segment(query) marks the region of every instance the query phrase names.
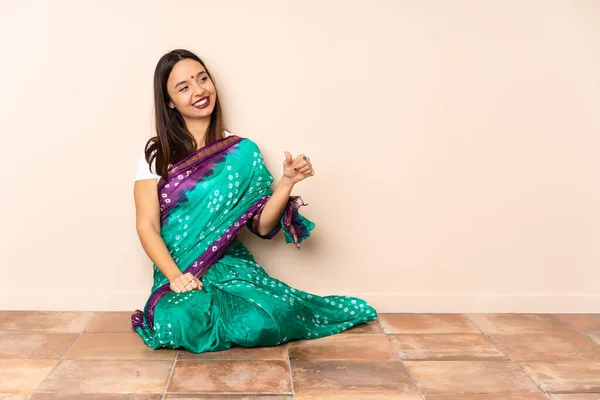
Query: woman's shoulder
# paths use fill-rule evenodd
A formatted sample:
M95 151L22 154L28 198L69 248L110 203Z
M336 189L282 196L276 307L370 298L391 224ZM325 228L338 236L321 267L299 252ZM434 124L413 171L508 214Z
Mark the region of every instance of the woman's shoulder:
M140 180L153 178L158 180L160 177L156 171L156 159L153 160L152 165L149 164L146 159L146 146L144 146L141 151L138 161L138 166L135 180ZM155 154L155 149L151 154Z
M251 147L258 148L258 146L254 141L247 137L242 136L238 134L229 132L230 131L223 131L225 132L225 136L223 137L235 136L240 138L241 139L240 142L242 142L248 146Z
M254 151L258 151L259 149L258 145L252 140L250 138L238 135L238 134L230 132L231 131L224 130L224 136L225 138L231 136L236 136L240 138L240 143L244 143L244 147L250 150Z
M146 156L146 147L144 146L141 151L140 155L140 159L143 159L146 163L147 165ZM154 149L150 154L152 157L155 153L156 155L156 149ZM153 161L155 161L154 159ZM154 165L154 162L153 163Z

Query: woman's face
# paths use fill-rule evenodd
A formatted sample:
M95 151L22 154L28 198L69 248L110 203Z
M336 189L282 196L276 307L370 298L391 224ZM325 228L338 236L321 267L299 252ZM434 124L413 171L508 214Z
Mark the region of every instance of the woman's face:
M216 103L216 89L205 68L198 62L192 59L185 59L176 63L171 72L167 81L167 91L171 99L168 106L177 109L184 118L184 120L210 118Z

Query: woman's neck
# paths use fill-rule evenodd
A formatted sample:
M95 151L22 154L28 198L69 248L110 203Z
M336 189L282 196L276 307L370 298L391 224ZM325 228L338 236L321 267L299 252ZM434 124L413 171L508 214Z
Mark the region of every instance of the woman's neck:
M206 134L210 123L210 118L206 118L204 119L193 119L185 121L187 130L192 134L196 141L197 145L197 150L205 145Z

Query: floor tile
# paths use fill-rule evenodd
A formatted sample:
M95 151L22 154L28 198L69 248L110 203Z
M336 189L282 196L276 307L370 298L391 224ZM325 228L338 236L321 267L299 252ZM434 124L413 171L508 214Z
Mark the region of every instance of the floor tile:
M244 395L218 394L167 394L163 400L293 400L293 395L281 395L275 394L271 395L267 394L260 395L242 394Z
M581 332L586 333L600 333L600 314L557 314L556 317L565 322L570 326L575 329Z
M467 317L472 321L484 332L488 334L547 333L574 333L574 331L556 317L550 314L467 314Z
M34 333L30 332L22 333L13 332L11 333L0 333L0 358L19 358L24 359L28 358L51 359L57 359L61 358L77 338L80 334L66 333Z
M492 340L513 360L518 361L542 361L593 360L600 361L600 347L587 338L577 332L573 334L495 334L491 335Z
M219 360L209 361L177 361L166 392L176 392L195 393L199 392L262 393L268 393L291 394L291 383L287 361L272 360L268 361L236 361L232 360L224 361Z
M428 400L548 400L535 383L552 394L554 400L600 400L600 314L380 314L378 320L355 327L340 334L312 340L292 341L286 345L248 349L236 346L227 351L197 354L180 351L165 399L260 400L293 400L287 356L290 355L296 400L356 400L423 399L406 371L406 366ZM103 399L160 400L177 352L171 349L151 350L131 329L130 312L60 312L0 311L0 400L25 400L37 388L39 392L32 395L30 400L99 400ZM524 369L506 359L505 352ZM482 335L480 329L492 337Z
M336 395L340 396L363 392L381 395L418 395L418 391L401 362L390 361L386 362L365 362L331 361L314 362L310 361L291 361L295 393L297 398L301 395L311 394L316 395Z
M600 333L587 333L586 336L588 336L591 340L595 342L595 343L600 345Z
M461 314L379 314L378 318L385 333L390 334L421 334L444 333L481 333L474 324Z
M117 393L119 394L112 393L90 394L82 393L70 394L48 393L36 393L28 400L162 400L162 394L129 394Z
M360 392L352 391L354 392L339 395L333 394L302 394L294 396L296 400L421 400L423 399L421 395L417 393L409 394L380 394L369 392Z
M138 360L134 361L110 360L63 360L36 391L40 392L79 393L163 393L165 386L173 365L172 361Z
M0 359L0 393L30 393L34 391L39 384L52 370L58 362L58 360L35 359Z
M548 396L540 394L541 395L430 395L426 396L426 400L552 400Z
M481 334L442 334L420 335L410 335L389 335L391 341L394 347L399 351L400 357L405 360L508 360L506 356L485 336Z
M131 319L132 312L99 312L86 328L86 332L120 332L127 333L133 331Z
M83 331L96 314L93 312L54 312L32 311L6 311L0 318L0 332L44 332L67 333L79 333Z
M600 392L600 362L581 361L541 362L526 362L518 362L530 376L545 390L549 392Z
M249 361L256 360L282 360L287 361L287 353L285 345L278 345L280 346L266 347L246 348L238 346L235 346L228 350L215 352L208 352L196 354L183 350L180 351L178 359L183 360L245 360Z
M339 334L317 339L288 342L288 349L290 360L309 361L324 361L328 360L349 361L400 361L386 335L368 335L346 334Z
M374 320L376 321L372 321L358 325L343 332L346 334L380 334L384 333L382 328L378 320Z
M30 396L30 394L2 393L0 393L0 400L28 400Z
M137 333L92 333L84 332L65 355L65 359L112 360L174 360L177 354L176 350L164 348L154 350L145 345L143 341Z
M542 393L536 385L517 365L509 361L405 361L404 363L418 386L424 394L519 394Z

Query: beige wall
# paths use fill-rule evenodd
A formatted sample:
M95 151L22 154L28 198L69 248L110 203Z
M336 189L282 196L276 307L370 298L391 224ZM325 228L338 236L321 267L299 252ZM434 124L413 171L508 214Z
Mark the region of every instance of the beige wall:
M280 174L284 150L309 154L317 174L294 189L309 203L303 213L318 224L312 238L298 252L280 237L269 243L245 233L242 238L270 274L300 289L319 294L343 294L364 297L381 312L600 312L600 1L532 1L255 1L5 1L0 2L1 82L0 206L3 214L0 236L0 309L131 310L143 306L151 286L151 264L140 245L134 228L133 180L139 153L152 132L152 73L159 56L171 49L188 48L204 58L218 82L229 130L257 141L276 180Z

